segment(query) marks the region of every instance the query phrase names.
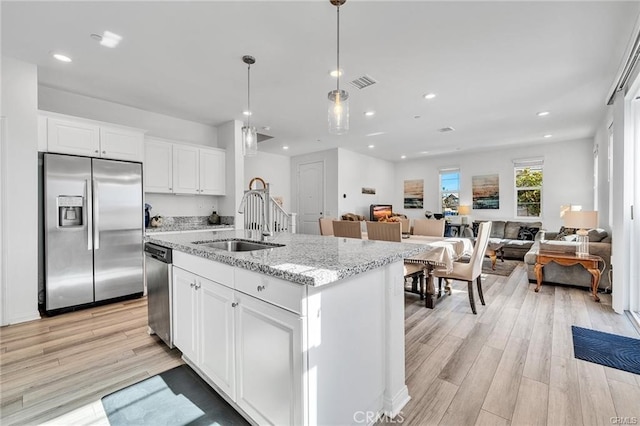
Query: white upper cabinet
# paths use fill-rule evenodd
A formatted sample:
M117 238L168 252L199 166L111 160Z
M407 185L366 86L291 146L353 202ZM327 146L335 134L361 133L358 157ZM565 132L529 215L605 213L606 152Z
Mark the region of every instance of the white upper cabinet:
M116 159L131 161L143 161L144 134L142 132L134 131L113 127L108 127L100 126L100 155L105 158Z
M191 146L174 144L173 147L173 192L187 194L199 194L199 149Z
M215 148L202 148L195 145L182 144L156 138L147 137L145 141L144 167L145 183L145 192L152 193L196 194L211 195L225 195L225 170L226 154L224 150Z
M130 161L143 162L144 136L144 131L136 129L117 126L95 121L52 113L44 113L39 116L38 128L39 132L39 150L51 152Z
M224 151L211 149L201 149L199 151L199 175L200 193L210 195L225 195L225 162L226 156Z
M173 193L173 156L172 154L173 144L171 143L148 137L145 141L144 170L144 184L145 192L162 193Z
M49 152L54 152L97 157L100 153L100 130L99 126L79 121L75 121L53 118L47 119L47 143Z

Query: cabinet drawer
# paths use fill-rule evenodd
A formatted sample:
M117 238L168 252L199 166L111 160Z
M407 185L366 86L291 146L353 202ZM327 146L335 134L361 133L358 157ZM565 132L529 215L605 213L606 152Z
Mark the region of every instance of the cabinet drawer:
M176 250L177 251L173 251L173 263L174 265L200 276L228 287L233 288L234 286L234 267L218 262L202 258L184 253Z
M304 285L293 283L243 269L237 268L235 271L235 288L237 290L260 299L304 316L306 314L303 301L305 300L307 287Z

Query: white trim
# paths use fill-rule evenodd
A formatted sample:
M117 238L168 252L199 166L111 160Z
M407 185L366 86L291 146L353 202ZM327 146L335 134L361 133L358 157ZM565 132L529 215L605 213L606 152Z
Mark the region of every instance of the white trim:
M7 240L7 218L5 206L7 206L6 195L6 187L7 178L6 174L7 166L7 119L3 115L0 119L0 206L3 206L0 210L0 325L7 325L6 314L6 310L7 290L6 286L7 280L7 270L8 260L6 247L8 247Z
M624 54L614 81L609 91L608 92L607 105L612 105L618 92L622 91L628 84L629 79L632 75L640 59L640 16L638 16L628 44Z

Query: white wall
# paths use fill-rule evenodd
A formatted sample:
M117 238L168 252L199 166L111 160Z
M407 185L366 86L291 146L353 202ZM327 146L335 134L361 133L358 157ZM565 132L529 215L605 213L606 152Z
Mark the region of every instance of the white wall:
M369 208L371 204L384 204L391 203L394 199L394 178L395 166L393 162L382 160L343 149L338 149L338 174L339 178L338 185L338 216L347 213L353 213L369 217ZM376 194L362 194L362 187L372 188L376 189ZM394 204L394 211L396 206L401 206Z
M266 182L270 184L270 192L271 196L281 196L283 199L283 207L286 212L296 212L292 210L291 187L291 174L290 176L291 161L290 157L258 151L258 155L251 157L244 157L244 182L243 189L248 189L250 180L255 177L260 177Z
M81 95L41 85L38 88L39 100L38 107L42 110L60 113L143 129L147 131L146 135L210 146L217 147L217 127L143 110L104 100Z
M218 128L219 142L219 147L226 149L226 189L225 196L219 198L220 208L218 212L220 215L235 216L234 222L237 229L243 229L243 216L238 213L239 204L243 195L244 169L244 159L242 151L242 139L241 134L242 122L235 120L223 124Z
M441 156L406 162L396 162L394 210L403 213L412 218L422 218L426 209L437 213L441 210L439 196L439 168L459 167L461 183L460 204L472 205L472 195L471 178L476 175L499 174L500 198L500 208L495 210L471 210L470 220L484 219L489 220L515 220L515 204L513 160L527 158L544 157L543 193L541 221L544 227L550 231L557 231L562 224L559 214L560 206L566 204L581 204L584 210L593 210L593 139L578 140L547 143L532 146L507 148L447 156ZM403 209L403 182L409 179L424 179L424 209ZM537 219L517 219L521 220L539 220Z
M38 250L37 235L38 212L37 153L37 111L38 107L37 78L37 66L10 58L2 57L1 114L5 119L6 128L2 142L3 167L2 192L2 238L2 281L0 285L0 300L3 305L2 325L32 320L40 317L37 304L37 254Z

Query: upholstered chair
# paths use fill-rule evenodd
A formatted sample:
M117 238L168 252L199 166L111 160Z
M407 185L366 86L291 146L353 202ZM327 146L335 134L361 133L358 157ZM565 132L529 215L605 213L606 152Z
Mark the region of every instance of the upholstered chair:
M329 236L334 235L333 230L333 221L337 219L334 218L324 217L323 218L319 218L319 222L320 234L324 236Z
M361 222L357 221L339 220L335 220L332 222L333 226L333 235L337 237L351 238L355 238L362 239Z
M445 220L425 219L415 219L413 226L413 234L416 235L443 237L445 229Z

